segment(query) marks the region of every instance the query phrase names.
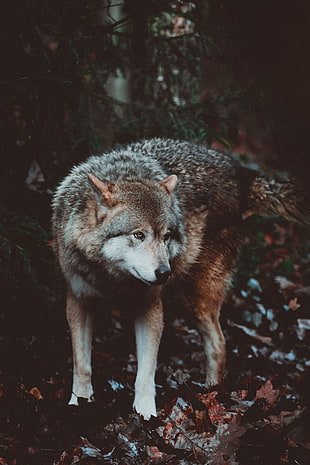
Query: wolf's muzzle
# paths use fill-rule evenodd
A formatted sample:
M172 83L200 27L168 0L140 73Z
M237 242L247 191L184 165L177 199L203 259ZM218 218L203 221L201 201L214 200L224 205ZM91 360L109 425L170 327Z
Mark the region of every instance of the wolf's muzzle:
M171 269L170 267L165 265L160 265L155 271L156 279L157 277L156 284L162 284L168 280L171 275Z

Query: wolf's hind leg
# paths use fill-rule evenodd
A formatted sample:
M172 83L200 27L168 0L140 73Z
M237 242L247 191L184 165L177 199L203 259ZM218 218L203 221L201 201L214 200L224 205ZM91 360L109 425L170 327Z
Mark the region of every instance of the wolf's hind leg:
M73 352L73 377L72 394L69 403L71 405L78 405L78 398L86 398L90 403L93 399L94 392L91 381L92 370L91 365L92 334L93 320L92 314L88 312L82 302L70 293L68 291L67 302L67 306L66 310L67 314L67 318L71 333L72 346Z
M157 362L158 349L163 329L163 310L161 301L158 297L147 310L139 314L135 321L135 328L137 351L137 358L138 364L137 375L135 383L135 397L133 406L136 412L140 414L147 420L152 416L156 416L155 391L155 374Z
M221 382L224 375L225 367L226 354L225 339L219 321L219 312L220 308L210 311L210 307L212 307L212 302L206 302L198 308L196 308L196 317L197 315L199 329L203 340L206 366L206 374L205 383L207 387L218 384Z
M203 340L205 357L206 381L206 386L218 385L222 380L225 368L226 352L225 341L219 320L220 315L220 311L224 293L226 288L227 279L213 279L209 269L204 270L200 268L199 272L196 276L190 296L198 323L198 328Z

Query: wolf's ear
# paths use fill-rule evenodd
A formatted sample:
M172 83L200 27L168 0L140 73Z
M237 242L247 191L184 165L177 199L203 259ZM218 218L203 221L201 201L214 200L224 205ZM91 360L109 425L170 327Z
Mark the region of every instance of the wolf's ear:
M113 205L113 194L115 190L115 184L104 181L99 180L96 176L90 173L89 175L88 173L88 178L92 187L95 191L97 195L100 195L100 200L103 200L105 204L109 207Z
M172 194L176 186L178 179L176 175L171 175L159 183L160 187L162 188L170 195Z

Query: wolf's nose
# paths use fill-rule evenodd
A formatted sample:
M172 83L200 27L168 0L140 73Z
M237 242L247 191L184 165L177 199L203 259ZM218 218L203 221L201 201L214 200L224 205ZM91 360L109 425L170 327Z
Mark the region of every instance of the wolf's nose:
M155 274L157 279L156 283L159 284L161 284L165 282L171 275L171 269L170 267L165 265L161 265L155 270Z

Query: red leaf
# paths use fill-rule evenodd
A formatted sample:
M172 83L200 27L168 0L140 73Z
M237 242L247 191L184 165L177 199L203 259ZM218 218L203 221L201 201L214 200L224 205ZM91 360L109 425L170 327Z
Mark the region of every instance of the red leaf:
M267 380L265 384L258 390L257 389L255 399L260 399L264 398L268 401L269 405L273 405L276 401L278 398L279 394L279 390L277 389L273 389L272 381L268 380Z

